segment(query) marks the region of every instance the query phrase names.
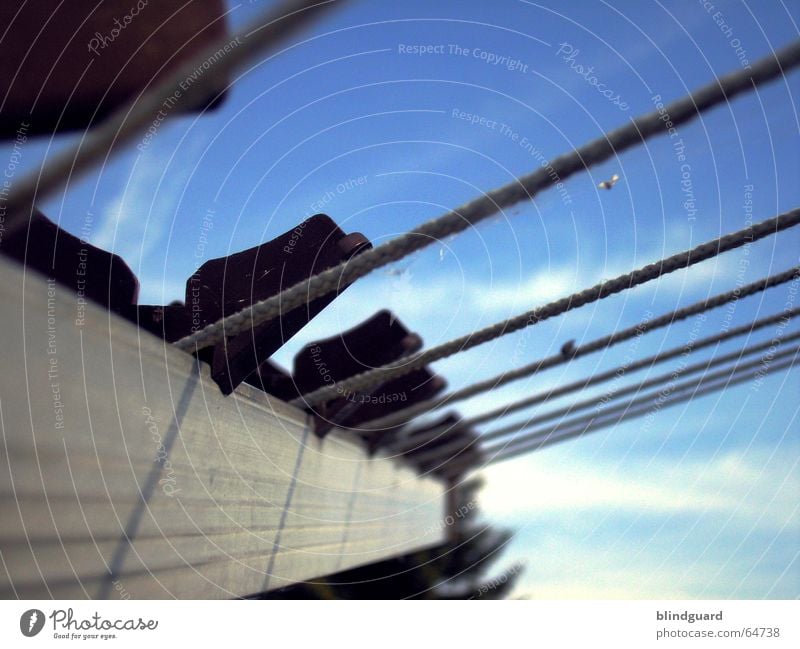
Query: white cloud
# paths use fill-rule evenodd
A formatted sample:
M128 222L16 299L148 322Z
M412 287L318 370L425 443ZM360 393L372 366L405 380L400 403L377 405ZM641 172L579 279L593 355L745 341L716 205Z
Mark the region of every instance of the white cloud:
M772 448L725 453L705 460L679 461L665 458L647 463L617 464L594 457L582 459L568 450L556 450L485 470L486 484L479 496L482 513L492 522L512 529L518 537L505 554L503 564L524 561L528 567L516 587L514 595L542 599L612 598L687 599L699 597L764 596L775 583L752 569L761 559L751 551L742 557L736 549L749 538L775 539L784 534L794 537L800 532L797 497L800 486L797 462L793 453L773 453Z
M534 599L691 599L708 585L713 577L714 565L697 566L694 572L688 576L678 567L663 566L654 572L651 556L645 556L636 561L631 561L631 554L627 548L619 548L611 552L602 552L577 538L549 536L532 549L532 554L541 558L537 562L528 561L527 568L516 585L512 596ZM718 586L724 592L730 590L731 583L718 582Z
M473 285L470 290L472 303L477 309L493 311L524 311L565 296L577 290L579 285L575 270L567 268L537 270L529 279L514 282L500 283L493 286L484 286Z
M788 523L800 527L800 519L792 515L800 483L795 465L782 464L777 460L769 461L765 454L731 452L704 463L700 461L676 462L670 459L650 461L645 468L614 467L602 466L597 459L581 460L570 454L560 463L552 461L558 456L551 453L532 456L521 461L504 463L486 470L487 485L481 496L482 506L491 517L524 519L548 512L577 512L595 510L607 510L664 515L685 513L730 515L747 523L778 530ZM763 506L770 502L769 510Z
M148 262L148 255L164 248L166 234L176 214L182 194L194 168L193 162L205 147L205 141L199 137L184 145L170 162L169 147L147 149L133 164L124 183L105 205L99 220L99 226L91 238L92 244L122 256L139 277L145 299L156 299L160 293L171 299L184 294L183 284L187 278L181 278L179 292L173 293L179 285L174 281L161 287L150 285L155 281L162 283L162 274L152 272L151 268L163 269L163 258L152 267Z

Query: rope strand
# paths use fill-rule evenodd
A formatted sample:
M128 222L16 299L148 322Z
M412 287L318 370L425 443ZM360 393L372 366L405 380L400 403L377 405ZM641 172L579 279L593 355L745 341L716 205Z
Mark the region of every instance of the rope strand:
M725 252L756 241L800 224L800 208L699 245L689 250L679 253L566 297L416 354L354 376L334 384L324 386L291 401L291 405L314 407L347 393L362 393L378 385L409 373L424 366L586 305L645 283L680 269L686 268Z
M711 368L726 364L732 360L737 361L734 365L710 374L703 374L702 381L711 381L729 374L732 368L746 370L763 362L760 360L740 366L736 363L742 359L769 349L774 343L770 340L759 344L737 350L733 352L688 366L678 372L672 371L624 388L603 398L594 397L527 419L524 423L516 422L481 435L478 439L482 444L511 434L517 435L526 428L553 420L566 415L592 408L597 410L593 418L607 415L611 410L604 411L600 410L610 402L619 400L628 395L637 394L642 390L669 383L680 377L684 377L701 372L706 372ZM465 448L463 444L456 441L430 450L415 456L415 461L422 463L444 456L448 453ZM782 339L783 344L800 338L800 331ZM680 385L673 387L673 392L683 389ZM505 443L516 443L516 438ZM563 427L563 422L555 428Z
M635 418L644 416L651 412L656 404L651 398L649 403L645 402L637 409L629 409L639 400L634 400L628 404L623 404L626 408L621 406L608 413L612 417L603 419L587 426L575 425L567 431L563 431L557 435L540 434L536 439L527 439L525 444L518 446L501 446L488 451L502 451L503 457L495 457L489 460L488 464L515 456L521 453L539 449L549 445L591 432ZM703 396L707 395L756 378L761 370L754 372L740 374L736 371L731 372L730 377L694 391L685 391L678 395L664 399L658 404L660 409L673 406ZM795 357L780 363L776 363L763 370L763 376L775 371L794 367L796 363L796 357L800 348L796 348L780 354L781 358L791 355ZM619 417L620 411L624 413Z
M379 268L389 264L446 237L459 233L504 209L522 201L531 199L539 192L593 165L600 163L653 136L666 133L663 117L667 113L674 127L685 123L704 111L780 76L800 63L800 40L753 64L751 70L740 70L721 77L692 93L667 105L663 112L653 111L577 149L556 158L547 166L539 169L416 228L386 243L295 285L277 295L256 303L177 341L175 345L186 351L194 351L219 343L225 338L274 319L284 313L324 295L331 293Z
M701 340L689 345L680 346L627 365L621 366L581 381L577 381L547 393L541 393L518 401L463 421L464 425L472 426L510 414L553 398L557 398L574 391L584 389L612 379L621 372L627 374L645 368L650 368L667 360L683 355L688 355L707 347L741 335L747 334L780 321L792 319L800 315L800 307L787 312L775 315ZM759 346L742 350L742 354L754 352L758 349L769 347L771 341ZM740 352L733 352L721 358L732 358ZM724 362L715 358L714 364ZM706 366L701 363L691 367ZM683 373L690 373L689 367Z
M586 426L587 417L580 418L584 423L576 419L569 429L563 430L557 435L550 431L541 431L515 443L482 449L487 453L496 452L482 465L484 467L499 461L504 461L576 437L646 415L652 412L656 402L652 400L636 409L630 409L642 399L636 399L611 409L596 421ZM795 357L780 363L776 363L750 373L734 370L728 378L698 390L662 399L658 404L659 409L671 407L727 388L786 368L790 369L796 365L796 357L800 347L780 354L784 357L793 353ZM448 472L459 472L468 467L465 462L458 463L457 459L448 468Z
M679 309L620 331L610 334L578 347L569 357L559 354L542 359L518 368L475 383L435 399L429 400L359 425L359 432L364 433L374 432L408 423L412 418L450 404L464 400L534 374L569 362L573 359L606 349L617 344L655 330L742 298L753 295L783 283L800 280L800 265L782 272L718 295L708 299ZM748 325L739 328L738 333L746 333ZM782 319L783 315L773 316L778 320Z

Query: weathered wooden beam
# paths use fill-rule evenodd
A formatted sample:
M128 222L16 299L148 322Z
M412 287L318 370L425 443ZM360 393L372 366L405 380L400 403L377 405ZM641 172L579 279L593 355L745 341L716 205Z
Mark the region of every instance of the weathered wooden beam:
M227 398L193 358L51 281L0 257L0 329L3 337L0 349L0 453L0 597L138 597L221 598L247 595L391 557L443 541L444 484L417 474L397 460L368 457L360 439L338 430L321 440L310 431L306 414L245 384Z

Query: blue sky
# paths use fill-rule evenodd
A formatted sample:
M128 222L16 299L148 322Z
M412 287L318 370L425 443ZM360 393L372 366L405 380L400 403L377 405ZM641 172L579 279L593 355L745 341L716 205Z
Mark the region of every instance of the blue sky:
M301 42L245 72L232 86L226 103L214 114L176 118L160 129L143 153L131 147L42 208L76 234L92 213L91 241L123 255L142 281L141 302L160 303L183 296L183 282L201 262L277 236L313 213L311 204L333 191L325 210L347 231L361 231L377 244L539 166L524 140L549 159L655 108L654 95L668 102L797 38L800 9L791 3L689 2L411 2L355 1L344 4L302 35ZM799 373L795 369L769 377L756 392L751 383L665 411L648 428L639 420L488 469L481 503L486 518L517 531L504 560L527 563L515 594L532 597L794 598L800 595ZM388 306L431 346L748 224L747 199L756 222L799 205L798 98L800 74L795 73L680 126L677 138L661 136L569 180L564 194L549 190L455 238L438 243L355 284L277 354L287 364L301 344L341 330ZM800 234L787 232L434 365L453 389L555 352L568 340L585 341L731 288L797 264ZM458 405L468 415L620 363L631 349L624 344ZM720 332L727 314L720 308L699 324L692 320L646 335L635 352L642 356L685 343L694 326L702 337ZM739 302L729 324L735 326L781 310L790 296L785 286ZM24 149L23 167L31 169L76 136L34 141ZM269 3L230 4L230 25L243 26ZM575 70L580 64L620 99L613 103ZM737 349L740 339L692 357L697 360ZM596 185L616 172L622 179L611 192ZM201 246L203 215L212 214L208 245ZM428 55L407 53L413 45L438 46ZM750 337L752 342L767 340L775 331L768 329ZM337 185L361 178L354 188L338 192ZM506 67L490 62L504 57L520 62ZM676 154L676 139L684 143L683 161Z

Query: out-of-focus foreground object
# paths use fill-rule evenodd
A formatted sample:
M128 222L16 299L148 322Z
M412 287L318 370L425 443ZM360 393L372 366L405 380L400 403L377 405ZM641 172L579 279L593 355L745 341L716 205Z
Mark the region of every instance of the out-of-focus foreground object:
M100 122L112 110L132 101L144 90L200 53L212 43L226 34L225 3L221 0L102 0L72 0L68 2L53 0L4 0L0 5L0 20L5 32L0 44L0 74L7 89L0 111L0 137L13 137L22 123L30 124L27 134L83 129ZM175 110L197 110L206 106L222 88L218 88L200 105L186 106L176 97Z

